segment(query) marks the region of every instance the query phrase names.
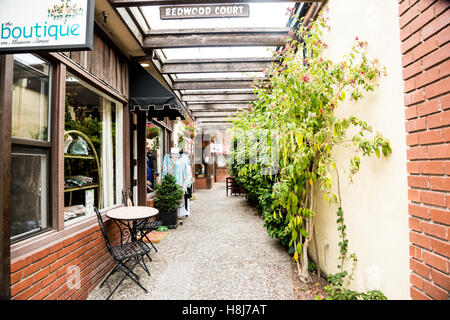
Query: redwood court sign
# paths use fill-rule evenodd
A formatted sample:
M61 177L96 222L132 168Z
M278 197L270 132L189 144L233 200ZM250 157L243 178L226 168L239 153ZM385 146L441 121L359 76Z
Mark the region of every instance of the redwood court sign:
M249 4L225 4L223 5L200 5L178 6L160 6L160 17L162 20L173 19L185 19L208 18L220 18L243 17L249 17Z
M6 52L10 53L19 52L54 51L92 50L94 21L94 0L39 0L35 1L21 0L0 0L0 52Z

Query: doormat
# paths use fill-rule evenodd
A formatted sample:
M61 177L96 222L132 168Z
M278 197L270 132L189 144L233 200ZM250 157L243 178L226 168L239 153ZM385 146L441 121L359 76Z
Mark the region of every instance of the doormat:
M154 243L159 243L170 233L168 232L152 231L152 232L147 235L147 236L153 244ZM146 238L144 236L144 242L148 242Z

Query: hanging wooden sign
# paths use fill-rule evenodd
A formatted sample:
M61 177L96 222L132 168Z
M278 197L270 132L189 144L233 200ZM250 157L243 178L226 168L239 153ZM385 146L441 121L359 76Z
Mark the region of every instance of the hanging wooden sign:
M220 18L243 17L249 17L249 4L231 4L229 5L200 5L178 6L160 6L160 17L162 20L173 19L185 19L208 18Z

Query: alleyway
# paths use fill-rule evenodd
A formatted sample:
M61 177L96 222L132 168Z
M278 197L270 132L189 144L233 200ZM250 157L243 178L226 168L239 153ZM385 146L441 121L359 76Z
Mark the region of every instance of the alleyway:
M127 278L110 299L196 299L293 299L292 263L286 251L276 240L269 237L263 225L263 220L253 208L249 207L243 197L233 196L226 197L224 183L219 183L211 190L198 190L194 195L196 199L191 202L191 215L175 230L169 230L170 234L157 245L158 253L152 252L152 262L148 263L151 274L149 278L140 266L135 269L140 277L143 284L148 290L147 294ZM106 285L101 289L97 287L90 295L88 299L105 299L109 291ZM117 273L108 280L111 284L121 278L122 274Z

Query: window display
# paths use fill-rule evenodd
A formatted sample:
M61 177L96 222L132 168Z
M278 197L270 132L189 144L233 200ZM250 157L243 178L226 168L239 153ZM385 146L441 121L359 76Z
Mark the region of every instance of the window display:
M65 221L71 220L77 217L95 214L92 207L106 208L110 207L121 201L120 194L122 186L121 179L117 179L121 164L122 153L117 152L120 138L117 133L121 131L121 109L107 97L101 94L69 73L66 80L65 129L65 153L64 157L65 181L64 189L65 193L65 207L64 211Z

